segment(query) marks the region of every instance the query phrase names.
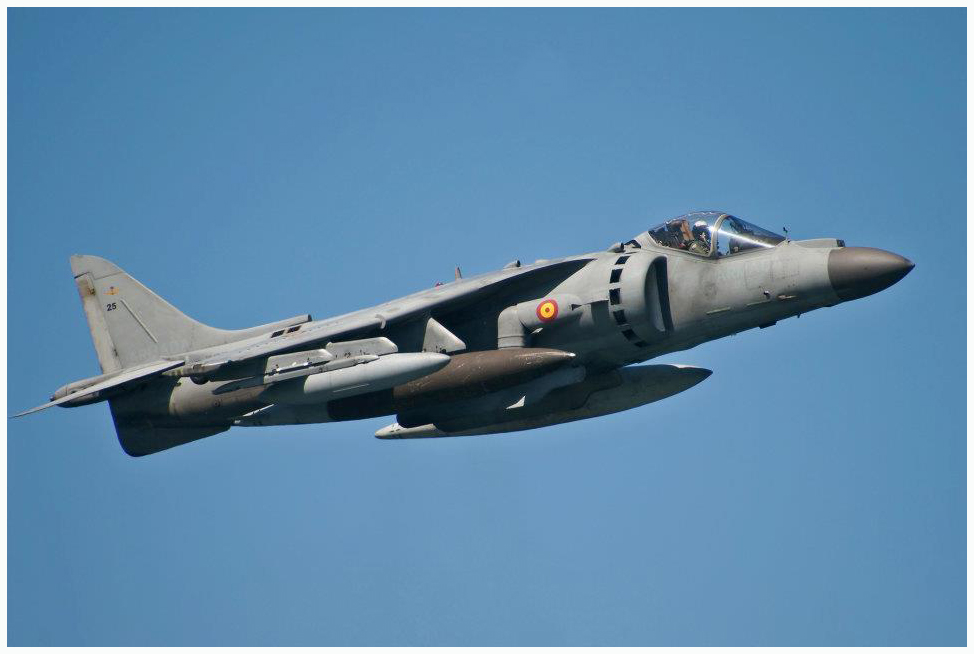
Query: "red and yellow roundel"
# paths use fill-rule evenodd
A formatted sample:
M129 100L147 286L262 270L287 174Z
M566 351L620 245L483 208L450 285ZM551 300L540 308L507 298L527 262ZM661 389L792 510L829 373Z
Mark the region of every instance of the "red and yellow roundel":
M558 315L558 305L556 301L552 299L547 299L539 304L536 309L536 316L543 322L549 322L555 319Z

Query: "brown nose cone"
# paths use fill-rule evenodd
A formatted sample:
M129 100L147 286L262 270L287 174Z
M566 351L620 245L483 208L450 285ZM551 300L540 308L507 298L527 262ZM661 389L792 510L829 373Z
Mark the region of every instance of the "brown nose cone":
M836 293L842 301L858 299L878 292L896 283L910 272L915 267L911 261L899 255L880 249L864 247L845 247L834 249L830 252L828 262L828 272L831 284Z

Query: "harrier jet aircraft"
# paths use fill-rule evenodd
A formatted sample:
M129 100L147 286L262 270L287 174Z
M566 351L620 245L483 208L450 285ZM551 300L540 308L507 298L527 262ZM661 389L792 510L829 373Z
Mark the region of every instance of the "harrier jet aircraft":
M103 374L64 385L48 402L19 416L57 405L69 408L108 400L121 447L133 457L150 454L239 427L320 423L395 415L395 421L374 434L383 439L476 435L525 430L618 412L666 398L694 386L712 374L708 369L677 365L630 365L800 314L873 294L896 283L914 267L908 259L880 249L847 246L838 239L791 240L719 211L684 214L603 251L525 264L515 260L498 271L456 280L354 313L316 321L307 314L239 331L217 329L192 320L109 261L89 254L72 256L71 266Z

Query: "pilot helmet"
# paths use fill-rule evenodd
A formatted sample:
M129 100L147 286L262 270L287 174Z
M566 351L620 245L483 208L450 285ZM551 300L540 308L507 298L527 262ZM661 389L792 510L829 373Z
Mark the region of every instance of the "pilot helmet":
M707 235L709 231L708 223L704 220L698 220L693 224L692 232L694 236L698 236Z

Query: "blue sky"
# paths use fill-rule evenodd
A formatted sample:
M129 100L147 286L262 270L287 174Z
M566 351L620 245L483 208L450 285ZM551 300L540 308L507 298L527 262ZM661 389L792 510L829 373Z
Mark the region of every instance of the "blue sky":
M683 395L621 414L507 436L381 443L371 433L391 420L240 430L138 460L120 451L106 405L49 411L8 423L8 634L9 644L962 645L966 639L965 257L966 235L966 10L106 11L10 9L8 21L8 401L11 413L41 403L58 385L99 373L66 258L74 252L109 257L194 318L217 326L239 328L305 312L325 318L450 280L455 264L469 276L507 263L597 250L689 209L720 208L796 238L827 236L902 253L918 265L906 279L879 295L718 341L664 359L711 368L715 374Z

